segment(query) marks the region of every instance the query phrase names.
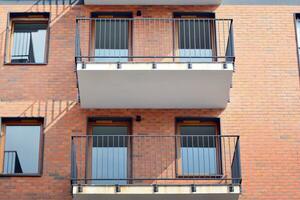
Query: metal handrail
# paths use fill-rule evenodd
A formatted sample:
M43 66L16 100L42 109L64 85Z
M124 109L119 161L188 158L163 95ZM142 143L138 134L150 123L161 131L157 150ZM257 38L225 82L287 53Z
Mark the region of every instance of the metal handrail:
M241 182L240 157L239 136L231 135L128 135L116 134L112 135L80 135L72 136L71 165L71 178L72 184L175 184L226 184L239 185Z
M204 19L196 18L98 18L76 17L76 31L75 60L77 63L94 62L114 62L118 63L129 62L191 62L204 63L209 62L234 63L235 57L234 53L233 30L233 19L214 19L208 18Z

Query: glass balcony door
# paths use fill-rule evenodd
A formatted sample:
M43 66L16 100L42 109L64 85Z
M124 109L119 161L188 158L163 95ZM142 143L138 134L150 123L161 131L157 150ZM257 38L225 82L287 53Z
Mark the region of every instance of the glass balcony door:
M221 175L221 157L220 138L218 137L218 133L217 126L210 124L179 124L178 129L180 136L179 140L177 144L178 166L178 172L177 172L179 176L188 177L211 176L217 176Z
M91 162L91 176L94 184L109 184L107 185L116 184L126 184L128 175L129 165L128 158L129 154L128 135L128 126L122 125L97 125L92 127L92 139Z
M216 49L215 45L216 41L216 23L214 19L214 15L207 13L182 13L180 14L175 14L176 22L177 20L176 26L178 42L178 48L179 52L178 53L181 58L179 60L182 62L212 62L216 53Z
M94 61L99 62L128 62L129 51L130 29L131 21L127 12L126 16L121 13L109 13L112 15L107 16L104 12L94 20L93 28L94 32L93 37L93 53L95 57Z

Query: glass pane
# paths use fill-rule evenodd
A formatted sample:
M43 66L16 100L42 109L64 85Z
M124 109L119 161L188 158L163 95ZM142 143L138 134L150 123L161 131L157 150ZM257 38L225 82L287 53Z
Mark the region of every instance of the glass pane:
M4 173L38 173L39 155L40 142L40 138L41 126L6 126L5 149Z
M182 137L181 142L181 146L184 147L204 147L206 148L211 147L215 147L216 131L215 126L182 126L180 129Z
M45 63L45 50L46 42L47 24L39 23L35 24L23 23L15 23L14 25L13 40L13 44L11 54L11 63Z
M218 172L217 167L217 148L216 126L180 126L181 136L181 148L182 170L182 175L186 176L205 175L217 175Z
M184 176L203 175L216 175L217 173L217 163L216 152L216 148L199 148L183 147L182 149L181 147L182 163L182 172Z
M92 162L92 179L127 179L127 166L128 140L127 136L128 130L127 126L98 126L93 128L93 135ZM93 183L96 184L125 184L128 182L125 180L94 180Z
M185 57L206 57L204 58L180 58L180 61L185 62L212 62L212 48L212 39L213 33L214 21L208 20L183 20L178 22L179 32L179 55Z
M126 20L116 20L113 19L109 20L100 20L95 22L95 56L111 56L116 58L96 58L95 61L108 62L114 62L118 61L120 62L124 62L128 60L128 58L117 58L119 56L128 56L129 52L128 50L129 26L129 22Z
M211 28L213 21L209 20L180 20L178 25L179 27L179 48L182 49L212 49L211 40L211 34L212 36Z

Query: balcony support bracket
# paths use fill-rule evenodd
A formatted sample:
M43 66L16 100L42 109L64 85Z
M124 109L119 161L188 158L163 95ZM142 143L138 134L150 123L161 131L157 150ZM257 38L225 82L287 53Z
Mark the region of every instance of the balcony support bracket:
M117 69L121 69L121 63L119 62L117 62Z
M154 193L158 192L158 188L156 184L154 184L153 187L153 191Z
M117 193L121 192L120 186L117 184L115 186L115 192Z
M157 64L155 63L152 64L152 69L156 69L157 68Z
M82 186L80 185L78 185L78 193L84 192L83 191Z
M196 192L196 188L195 184L192 184L191 186L191 190L193 193Z
M234 188L233 185L229 185L228 188L229 192L232 192L230 193L234 192Z

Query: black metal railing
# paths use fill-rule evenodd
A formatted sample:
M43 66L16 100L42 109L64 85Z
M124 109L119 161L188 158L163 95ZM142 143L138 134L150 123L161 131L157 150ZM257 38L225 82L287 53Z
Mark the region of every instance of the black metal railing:
M17 151L4 151L4 159L3 174L18 174L23 173L23 171L20 162L19 157Z
M200 63L211 62L234 62L233 21L229 19L169 18L171 19L149 18L88 18L80 17L76 19L76 25L75 58L76 62L166 62L196 62Z
M199 135L175 135L171 136L151 135L100 135L72 136L71 165L71 174L72 184L97 184L101 185L130 184L209 184L215 185L224 184L240 185L241 181L240 153L239 140L239 136Z

